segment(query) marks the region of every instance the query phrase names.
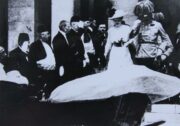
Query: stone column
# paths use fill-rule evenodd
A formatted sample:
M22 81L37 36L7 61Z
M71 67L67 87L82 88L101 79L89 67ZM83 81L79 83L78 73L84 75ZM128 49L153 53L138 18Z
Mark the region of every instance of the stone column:
M34 40L34 0L8 0L8 51L10 51L15 48L17 47L17 42L19 33L23 32L28 33L30 37L30 41L33 42Z
M74 0L52 0L52 20L51 18L52 23L51 27L52 31L51 34L52 32L52 40L53 38L57 33L59 29L59 23L61 20L65 20L70 21L70 19L73 14L74 4Z

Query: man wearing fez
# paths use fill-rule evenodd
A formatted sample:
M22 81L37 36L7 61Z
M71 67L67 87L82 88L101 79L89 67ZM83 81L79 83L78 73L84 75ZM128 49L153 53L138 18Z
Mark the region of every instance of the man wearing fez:
M18 104L23 102L27 100L29 93L28 87L29 82L26 76L28 72L26 73L27 69L23 72L22 72L26 65L26 61L24 61L24 57L20 57L23 52L22 52L17 48L10 53L10 56L16 56L11 58L15 59L11 61L6 53L4 48L0 46L0 91L0 102L1 106L7 107L7 105L9 105L13 103ZM27 38L20 34L19 38L21 38L17 41L24 40L22 41L27 40ZM25 50L25 44L22 43L22 50Z
M18 39L18 47L13 50L9 53L9 58L8 69L11 70L18 70L23 76L27 77L27 78L31 84L32 82L33 76L30 75L32 75L31 73L31 69L28 57L30 42L29 35L26 33L20 33Z
M56 66L54 54L51 48L48 44L48 43L50 36L49 30L46 26L42 25L38 27L39 39L33 43L32 43L30 47L29 58L30 63L33 65L33 73L31 74L36 74L38 79L38 85L36 86L38 91L40 90L42 91L43 87L45 91L44 91L46 95L46 99L48 97L51 92L59 82L59 78L58 77L55 73L55 64Z

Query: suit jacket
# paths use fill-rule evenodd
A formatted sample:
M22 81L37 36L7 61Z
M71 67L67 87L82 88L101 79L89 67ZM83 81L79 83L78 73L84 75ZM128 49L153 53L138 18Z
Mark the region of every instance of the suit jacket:
M56 62L56 67L58 70L60 66L62 66L66 65L70 63L71 57L69 45L68 45L66 40L64 36L59 32L58 32L54 38L52 43L53 47L53 48L54 53Z
M81 35L73 30L69 30L71 31L67 34L68 43L69 41L69 46L72 57L72 58L74 61L74 65L81 66L82 66L82 65L84 58L84 54L85 52L83 43L81 39Z
M100 54L104 54L104 51L107 39L107 33L98 32L94 35L93 40L96 53Z

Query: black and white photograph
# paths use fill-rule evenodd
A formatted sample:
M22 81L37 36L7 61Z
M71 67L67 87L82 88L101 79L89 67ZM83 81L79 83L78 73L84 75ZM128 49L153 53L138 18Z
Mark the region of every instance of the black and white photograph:
M180 10L180 0L0 0L0 126L180 126L180 18L179 14Z

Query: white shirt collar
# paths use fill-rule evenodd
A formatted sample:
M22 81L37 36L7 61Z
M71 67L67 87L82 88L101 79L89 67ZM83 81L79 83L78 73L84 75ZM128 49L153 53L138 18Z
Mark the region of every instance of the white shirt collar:
M24 51L21 46L17 46L21 49L20 50L26 54L28 53Z
M60 30L59 31L64 37L68 45L69 45L66 35L66 33Z
M60 30L59 31L62 35L66 37L66 33Z

